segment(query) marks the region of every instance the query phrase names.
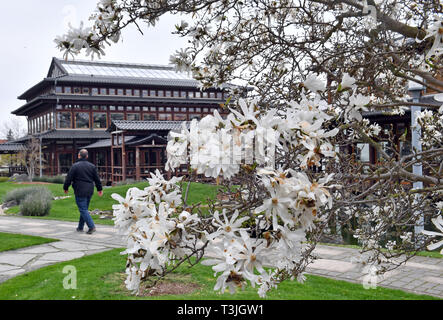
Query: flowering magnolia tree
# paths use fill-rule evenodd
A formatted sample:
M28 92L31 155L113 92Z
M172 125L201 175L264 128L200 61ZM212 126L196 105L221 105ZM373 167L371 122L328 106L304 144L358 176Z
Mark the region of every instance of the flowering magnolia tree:
M284 280L293 279L303 282L305 268L313 261L315 245L326 236L347 226L362 247L359 261L382 273L400 265L420 250L438 248L442 243L433 241L442 235L443 146L443 108L433 103L413 102L408 97L408 83L414 83L435 92L436 100L443 100L442 53L443 24L441 4L437 1L282 0L278 1L101 0L91 18L91 27L71 28L67 34L56 39L57 46L68 56L84 51L92 55L103 56L106 45L119 41L124 28L130 24L154 26L164 13L183 14L189 19L177 25L174 32L189 39L189 45L170 57L179 70L191 72L204 88L220 87L227 83L238 83L243 85L229 86L231 97L223 107L229 112L226 117L216 113L183 125L182 131L171 133L167 149L169 171L187 163L190 168L188 177L167 180L158 172L149 179L149 187L143 190L131 188L125 198L114 195L119 204L114 205L115 225L127 238L127 288L137 293L142 280L161 278L184 263L211 265L217 279L215 290L232 292L248 284L257 288L261 297ZM413 104L426 110L418 114L416 126L422 129L422 148L403 155L396 147L399 142L406 142L407 132L399 136L389 129L363 117L373 112L389 115L404 115ZM188 203L189 184L181 183L203 175L214 179L220 186L220 195L205 206ZM378 154L377 164L363 163L358 156L357 143L370 144ZM424 233L414 232L414 226L429 223ZM412 166L422 164L423 174L413 174ZM411 188L414 182L423 182L423 188Z

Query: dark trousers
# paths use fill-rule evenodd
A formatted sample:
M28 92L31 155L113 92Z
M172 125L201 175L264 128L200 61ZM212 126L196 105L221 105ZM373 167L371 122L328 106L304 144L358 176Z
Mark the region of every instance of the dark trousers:
M87 197L77 197L76 195L76 201L80 214L80 218L78 228L78 230L83 230L85 222L89 228L90 229L96 228L95 227L93 220L90 215L88 210L90 201L91 200L91 196Z

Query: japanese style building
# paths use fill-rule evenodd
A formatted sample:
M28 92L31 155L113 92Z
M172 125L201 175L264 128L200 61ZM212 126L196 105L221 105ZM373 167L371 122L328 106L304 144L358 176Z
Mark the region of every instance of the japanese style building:
M18 153L33 136L40 142L44 166L43 174L49 176L65 174L76 160L79 148L87 148L90 152L90 160L96 165L103 180L111 183L132 178L138 180L148 176L150 172L159 169L163 170L166 159L165 150L169 130L180 129L182 122L201 118L217 109L222 115L224 111L221 106L227 100L227 93L222 89L201 90L198 82L186 73L178 72L171 66L83 61L66 61L53 58L46 78L29 89L17 98L27 101L23 106L12 112L15 116L26 116L28 124L28 136L1 146L0 153Z
M66 61L53 58L46 78L29 89L18 98L26 101L24 105L11 113L20 116L26 116L28 123L28 136L0 145L0 154L12 154L21 152L26 148L26 144L33 137L38 140L43 160L42 174L50 176L65 174L76 160L79 149L88 148L90 156L89 160L95 164L103 181L107 183L113 183L129 179L139 180L148 177L149 173L158 169L164 172L166 157L165 151L168 135L171 130L179 130L183 122L201 118L217 109L223 115L225 111L221 107L228 97L225 91L228 86L217 89L201 90L199 82L186 73L178 72L171 66L147 65L138 64L83 61ZM393 147L401 156L411 153L411 111L407 110L403 115L389 115L385 112L367 112L363 116L371 121L378 123L383 129L379 136L379 142L388 154L392 154ZM356 154L356 159L364 163L376 164L380 158L375 148L366 143L345 147ZM433 98L434 93L421 91L419 101L434 104L441 104ZM24 166L10 167L10 174L24 171ZM388 131L394 132L394 147L389 141ZM181 175L186 171L179 170L171 174ZM406 139L399 138L406 132Z

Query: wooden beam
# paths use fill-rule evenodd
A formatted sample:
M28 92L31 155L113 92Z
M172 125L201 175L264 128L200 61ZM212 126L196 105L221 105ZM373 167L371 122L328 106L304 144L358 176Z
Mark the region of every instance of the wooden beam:
M140 149L137 145L136 150L135 162L136 168L136 181L140 181Z
M122 164L121 162L122 167L123 181L126 181L126 158L125 141L125 135L124 131L121 135L122 143L122 153L121 151L122 157Z

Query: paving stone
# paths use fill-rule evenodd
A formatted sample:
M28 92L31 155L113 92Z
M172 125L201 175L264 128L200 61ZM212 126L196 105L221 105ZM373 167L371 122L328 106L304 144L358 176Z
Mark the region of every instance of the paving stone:
M84 256L84 253L82 252L60 252L56 253L50 253L46 254L40 258L40 260L44 260L61 261L65 261L75 259Z
M29 265L27 265L27 269L34 269L48 265L54 264L59 262L60 261L50 260L38 260Z
M409 267L423 269L427 269L431 270L442 271L443 273L443 268L439 266L427 264L421 263L411 262L407 262L406 265L406 267Z
M13 266L0 264L0 273L1 273L12 270L16 269L18 268Z
M45 223L31 222L25 222L21 224L23 225L21 226L36 226L38 227L47 225Z
M34 254L17 254L9 253L7 254L1 254L0 257L0 264L8 264L16 266L22 266L24 265L31 260L37 256Z
M56 248L61 249L68 251L82 251L87 249L87 245L75 242L65 241L59 241L61 242L52 243L52 246Z
M2 275L8 277L13 277L26 272L27 271L21 268L18 269L10 270L11 271L2 272Z
M433 283L439 284L443 284L443 277L437 277L427 276L422 279L425 281L427 281Z
M38 246L31 248L25 249L21 249L17 252L24 253L30 253L38 254L47 253L56 252L60 251L50 246L44 245L40 245L42 246Z
M327 248L321 247L316 247L314 251L314 253L322 255L330 255L335 256L341 254L342 252L338 250L334 249Z
M318 259L313 262L310 266L311 268L316 269L320 269L329 271L342 272L347 272L352 270L356 268L357 267L353 264L349 262L333 260L329 259Z
M24 228L20 230L20 233L25 233L25 232L41 234L41 236L46 236L52 231L51 229L43 228Z

